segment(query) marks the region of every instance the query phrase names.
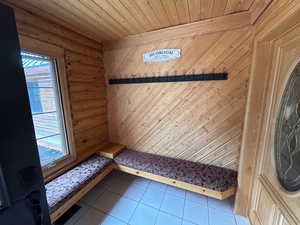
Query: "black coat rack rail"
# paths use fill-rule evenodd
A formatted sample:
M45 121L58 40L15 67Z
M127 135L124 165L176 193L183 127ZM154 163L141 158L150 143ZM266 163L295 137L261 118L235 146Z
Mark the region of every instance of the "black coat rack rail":
M203 81L224 80L228 80L228 73L209 73L207 74L198 74L178 75L167 76L151 77L144 77L128 78L124 78L110 79L109 82L110 85L124 84L151 83L173 82L184 82Z

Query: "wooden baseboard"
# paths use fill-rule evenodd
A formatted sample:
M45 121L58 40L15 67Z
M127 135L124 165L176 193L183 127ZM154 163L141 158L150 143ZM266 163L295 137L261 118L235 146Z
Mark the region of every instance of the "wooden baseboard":
M85 186L70 199L64 204L60 207L54 212L50 215L51 221L51 223L53 223L69 209L77 202L88 192L95 186L108 174L117 166L114 164L112 164L106 168L103 172L96 177L90 182Z
M180 181L168 178L150 173L120 165L116 165L116 169L131 174L149 179L163 183L183 189L187 190L204 195L211 197L216 199L223 200L235 194L236 192L236 187L233 187L224 192L220 192L216 191L206 188L195 185Z

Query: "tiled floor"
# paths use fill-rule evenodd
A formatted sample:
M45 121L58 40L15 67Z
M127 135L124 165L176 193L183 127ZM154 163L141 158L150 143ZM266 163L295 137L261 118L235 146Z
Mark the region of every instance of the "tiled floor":
M221 201L213 199L166 185L138 177L119 172L113 172L84 197L78 204L82 207L65 225L246 225L248 224L245 218L233 214L233 198L227 200Z

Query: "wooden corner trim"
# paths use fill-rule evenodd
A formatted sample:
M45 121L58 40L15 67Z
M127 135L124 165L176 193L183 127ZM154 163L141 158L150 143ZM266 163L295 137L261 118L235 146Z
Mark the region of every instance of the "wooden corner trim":
M255 0L251 6L249 10L250 14L250 22L251 24L255 24L258 20L260 17L265 11L273 1L274 0Z

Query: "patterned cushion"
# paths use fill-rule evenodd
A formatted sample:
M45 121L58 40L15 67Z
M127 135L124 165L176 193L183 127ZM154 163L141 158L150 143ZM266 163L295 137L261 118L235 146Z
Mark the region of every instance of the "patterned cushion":
M215 166L207 165L189 161L156 155L132 150L123 150L115 159L116 163L128 167L140 170L162 176L181 181L200 186L217 191L223 192L237 185L237 172L232 170L219 167Z
M54 212L57 209L73 196L84 186L103 171L107 166L113 163L113 160L101 156L95 155L67 172L53 180L46 185L46 192L49 209L50 213Z

